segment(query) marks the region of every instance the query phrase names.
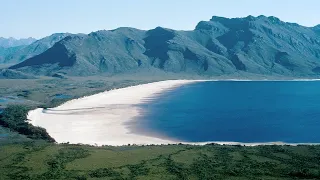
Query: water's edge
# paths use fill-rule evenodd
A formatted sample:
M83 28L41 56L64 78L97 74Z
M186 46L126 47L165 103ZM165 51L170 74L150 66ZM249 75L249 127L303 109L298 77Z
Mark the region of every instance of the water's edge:
M157 137L164 140L164 142L160 143L140 143L142 144L136 143L131 143L129 144L142 145L155 145L178 144L199 145L213 144L228 145L235 145L248 146L269 145L288 145L292 146L303 145L319 145L320 143L297 143L275 142L270 142L254 143L232 142L215 141L201 142L180 142L176 140L172 141L167 139L163 137ZM234 79L230 79L228 80L220 80L223 81L320 81L320 79L304 79L282 80L250 80ZM66 102L65 104L70 104L71 102L73 103L78 100L91 97L92 96L87 96L87 97L76 99L71 100ZM122 122L121 125L126 127L128 131L133 132L128 125L127 122ZM100 146L107 145L114 145L116 144L104 144L88 143L91 145L96 145ZM34 118L28 118L32 120L31 122L33 125L37 125L36 121L40 120L39 119L35 120ZM212 81L221 81L219 80L195 80L191 82ZM111 90L93 95L94 96L96 96L100 94L102 95L105 93L109 93L115 90ZM122 143L115 146L119 146L126 145L129 143ZM138 87L143 88L144 84L140 85L134 86L132 87ZM33 111L30 111L28 117L29 117L29 115L35 112L35 110L31 110ZM158 94L152 94L154 98ZM183 86L184 83L179 84ZM119 90L126 89L129 87L125 88ZM137 104L141 103L141 101L137 103ZM154 84L152 83L147 83L150 84ZM159 82L163 82L165 81L161 81ZM59 143L63 143L65 142L61 142ZM133 93L134 95L134 92L130 92ZM147 97L150 98L151 96ZM39 108L38 111L39 113Z

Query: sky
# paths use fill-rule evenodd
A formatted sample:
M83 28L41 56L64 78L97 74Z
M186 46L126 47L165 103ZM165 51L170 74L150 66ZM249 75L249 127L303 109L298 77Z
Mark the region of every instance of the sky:
M211 19L212 16L235 17L245 17L249 15L259 16L257 15L275 16L284 21L297 23L306 26L314 26L320 23L320 0L156 0L55 0L0 0L0 37L4 37L25 38L29 37L40 38L47 36L53 33L63 32L76 33L89 33L95 31L104 29L108 30L120 27L133 27L146 30L159 26L179 30L193 30L199 21Z

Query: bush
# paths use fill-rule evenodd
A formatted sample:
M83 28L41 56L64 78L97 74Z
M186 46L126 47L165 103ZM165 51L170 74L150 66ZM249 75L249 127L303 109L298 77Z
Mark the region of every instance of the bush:
M141 176L148 175L148 174L150 170L148 167L146 167L145 163L140 163L142 164L130 165L127 166L131 173L132 177Z
M83 176L79 176L74 179L78 180L87 180L87 177L86 177L82 175Z
M296 170L289 173L290 176L297 178L307 178L309 179L320 178L320 172L318 170L310 169L299 169L301 170Z
M0 125L1 125L19 133L25 135L29 138L34 139L41 139L45 140L49 142L55 142L55 140L47 133L45 129L40 127L36 127L30 124L27 119L27 114L30 109L31 108L21 105L9 105L3 112L0 116Z
M111 177L119 176L121 175L117 172L109 168L102 168L94 170L89 173L90 177L95 178Z

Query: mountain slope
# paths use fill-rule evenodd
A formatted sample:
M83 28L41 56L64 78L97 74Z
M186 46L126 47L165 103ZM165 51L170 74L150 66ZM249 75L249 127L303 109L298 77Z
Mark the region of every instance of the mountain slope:
M53 46L56 43L68 35L70 35L67 33L56 33L36 41L31 44L27 46L24 46L20 48L13 53L7 53L6 56L3 56L3 60L2 63L18 63L30 58L34 56L42 53ZM0 61L1 63L1 58Z
M257 17L250 16L245 18L238 18L230 19L218 17L214 17L208 22L199 23L197 30L203 33L211 34L213 29L221 30L220 26L227 28L227 31L217 37L212 37L213 41L217 40L212 47L223 47L223 50L214 48L210 50L216 53L222 52L225 57L228 57L237 68L237 69L254 73L263 73L270 74L274 73L288 75L305 75L314 74L313 70L319 67L320 43L320 36L315 33L312 29L295 24L282 22L278 18L261 16ZM207 44L208 47L212 46L211 44ZM215 36L217 33L213 33Z
M316 33L320 35L320 25L318 25L312 28Z
M22 45L24 46L20 46L12 47L8 48L0 47L0 63L3 63L5 61L6 57L12 55L10 54L14 54L21 49L25 48L27 46Z
M99 31L84 35L69 35L46 51L10 68L33 74L50 75L57 73L62 73L75 76L82 76L99 74L103 73L112 74L126 72L131 70L160 69L168 72L183 73L214 76L213 75L231 74L239 72L244 72L267 75L304 76L320 76L320 37L316 27L310 28L291 23L284 22L275 17L268 17L262 16L256 17L250 16L243 18L226 18L214 16L210 21L203 21L198 24L194 31L177 31L160 27L147 31L130 28L121 28L110 31Z

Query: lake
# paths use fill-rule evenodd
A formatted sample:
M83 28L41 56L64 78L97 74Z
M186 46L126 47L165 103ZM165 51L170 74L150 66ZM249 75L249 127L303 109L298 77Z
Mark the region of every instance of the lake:
M210 82L199 82L185 85L166 92L162 93L155 98L138 105L144 112L130 126L134 127L134 133L147 134L159 137L160 136L173 138L186 142L201 142L212 141L252 143L259 142L276 142L278 141L290 143L320 143L320 81L212 81Z

